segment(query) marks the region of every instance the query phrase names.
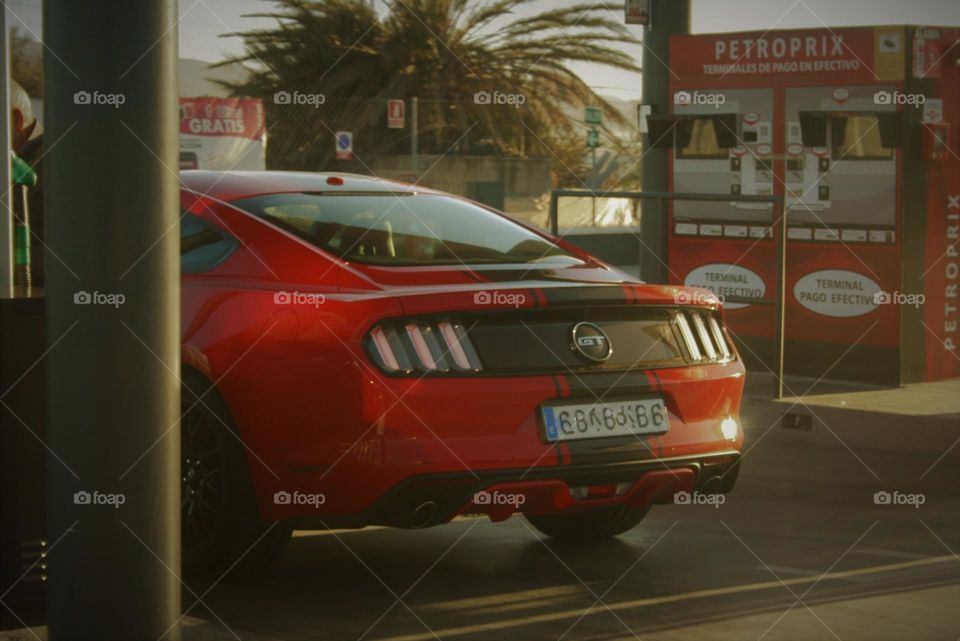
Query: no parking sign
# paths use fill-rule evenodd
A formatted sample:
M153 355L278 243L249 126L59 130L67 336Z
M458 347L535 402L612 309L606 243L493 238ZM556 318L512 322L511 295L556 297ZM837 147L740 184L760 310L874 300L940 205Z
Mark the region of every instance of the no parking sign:
M353 158L353 133L346 131L340 131L335 133L335 142L336 158L339 160L349 160Z
M403 129L405 125L405 100L392 99L387 101L388 105L387 114L388 112L388 128L395 129Z

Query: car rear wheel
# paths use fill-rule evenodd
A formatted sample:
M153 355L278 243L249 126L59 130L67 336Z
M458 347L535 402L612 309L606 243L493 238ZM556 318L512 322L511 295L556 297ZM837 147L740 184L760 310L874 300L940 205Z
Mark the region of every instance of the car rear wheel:
M197 377L188 377L182 389L181 447L182 471L181 505L182 561L185 575L197 577L218 577L226 573L241 575L255 571L279 556L290 540L291 530L275 523L265 523L260 519L254 498L244 449L225 404L214 388L204 395L210 384Z
M637 508L624 505L617 505L584 512L568 514L526 515L527 520L543 533L553 538L561 540L594 541L616 536L629 530L639 524L649 511L651 506Z

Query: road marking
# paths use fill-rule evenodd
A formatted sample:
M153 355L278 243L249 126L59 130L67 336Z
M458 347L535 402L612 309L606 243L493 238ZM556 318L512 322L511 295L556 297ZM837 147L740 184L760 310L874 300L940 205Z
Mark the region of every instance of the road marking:
M769 566L755 566L754 569L762 571L766 573L772 572L778 576L791 576L814 577L818 576L823 572L814 570L796 568L781 566L767 565ZM856 577L848 577L840 580L858 583L866 583L872 580L870 577L858 576Z
M813 570L795 568L782 566L769 565L767 566L756 566L752 569L764 571L769 573L771 571L778 575L809 576L817 576L821 573Z
M930 558L830 573L820 576L799 577L696 591L606 604L609 610L615 611L747 592L771 589L781 589L785 586L806 584L832 580L840 580L948 562L957 562L952 554ZM605 608L579 608L581 609L547 613L512 619L504 619L487 623L433 630L433 633L418 633L384 638L380 641L423 641L504 629L578 618L605 612Z
M884 557L908 559L930 559L933 555L880 549L878 548L867 548L859 550L855 550L854 553L861 554L866 554Z
M512 604L523 599L533 599L537 600L556 597L565 597L586 594L585 590L580 585L564 585L549 588L524 590L511 592L499 592L495 594L444 601L430 604L422 607L429 609L458 610L480 608L505 604Z

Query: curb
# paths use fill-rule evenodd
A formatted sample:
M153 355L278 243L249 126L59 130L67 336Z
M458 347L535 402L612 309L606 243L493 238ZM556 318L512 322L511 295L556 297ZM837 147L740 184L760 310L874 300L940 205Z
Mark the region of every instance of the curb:
M793 405L793 401L751 398L746 397L743 405L765 406L781 415L808 417L808 421L800 420L801 427L792 428L781 422L775 429L800 435L806 435L814 442L835 444L838 437L850 447L905 452L928 453L960 458L960 414L951 414L928 416L917 416L815 405Z

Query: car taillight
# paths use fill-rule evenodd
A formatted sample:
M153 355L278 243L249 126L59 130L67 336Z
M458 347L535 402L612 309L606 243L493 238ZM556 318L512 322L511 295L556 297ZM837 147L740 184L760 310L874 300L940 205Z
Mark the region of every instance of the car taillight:
M411 369L411 363L402 345L396 330L390 327L378 327L371 332L370 336L374 349L380 360L378 364L384 370L390 372L405 371Z
M733 353L728 344L724 332L715 316L711 315L709 317L709 326L715 343L719 349L721 354L724 359L732 359Z
M691 329L690 324L685 314L679 313L676 317L676 321L691 360L699 362L702 358L700 349Z
M675 317L675 321L684 343L691 361L696 362L717 362L729 360L733 357L733 352L715 315L707 310L690 310L679 311Z
M718 351L713 345L713 341L709 334L705 323L701 314L694 312L691 316L696 333L705 356L707 360L716 360Z
M438 323L438 327L456 367L463 371L478 371L482 368L479 359L467 335L465 330L461 324L444 321Z
M370 332L367 342L368 352L378 367L387 373L396 374L478 372L483 367L465 329L461 323L453 321L441 321L433 324L424 322L411 321L404 323L378 325Z

